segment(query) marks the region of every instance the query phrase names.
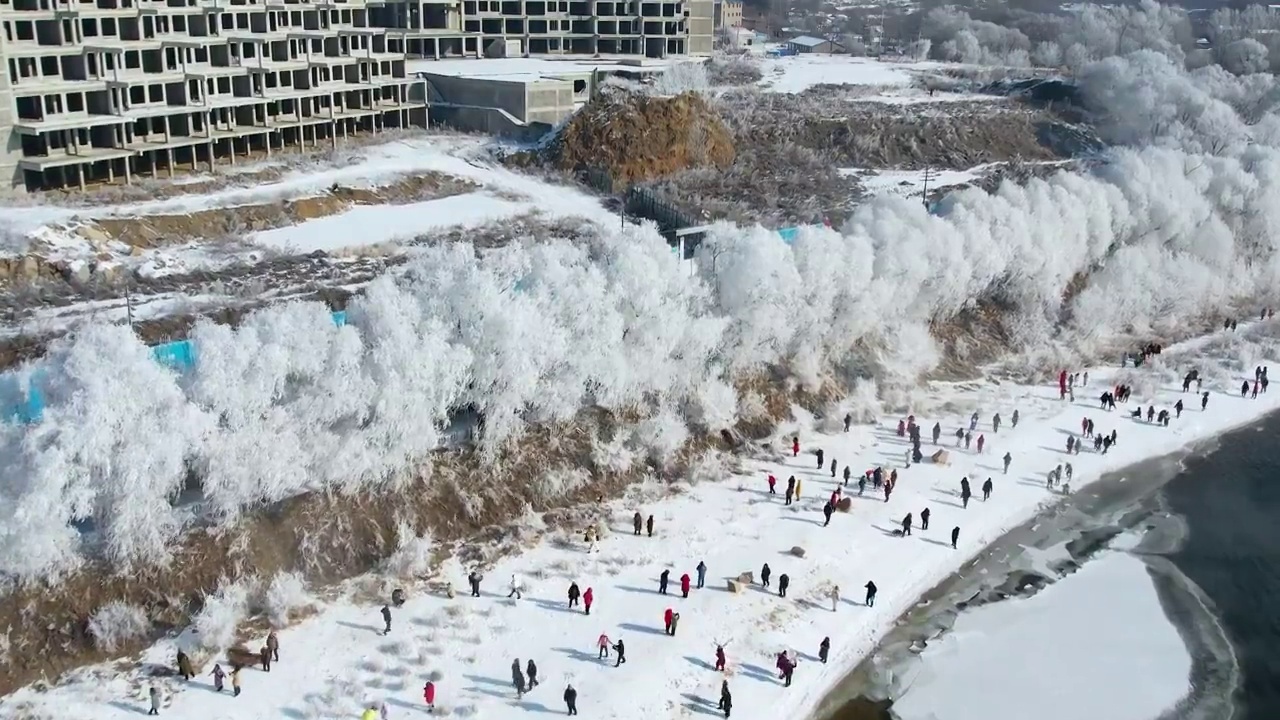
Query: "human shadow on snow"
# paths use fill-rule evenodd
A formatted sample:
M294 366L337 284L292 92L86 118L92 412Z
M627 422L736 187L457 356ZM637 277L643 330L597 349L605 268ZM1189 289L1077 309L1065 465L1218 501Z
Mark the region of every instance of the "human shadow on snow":
M557 652L562 653L577 661L599 664L606 660L598 656L598 649L596 655L593 655L589 652L574 648L562 647L552 648L552 652Z
M710 701L693 693L681 693L685 700L684 706L695 713L713 716L719 716L721 713L714 709Z
M629 631L655 635L666 635L665 631L660 630L655 627L646 626L633 623L623 623L618 626L625 630Z

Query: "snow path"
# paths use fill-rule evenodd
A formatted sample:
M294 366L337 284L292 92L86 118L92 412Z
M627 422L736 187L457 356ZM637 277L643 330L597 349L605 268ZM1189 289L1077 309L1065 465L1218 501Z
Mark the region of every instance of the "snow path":
M988 605L960 615L954 628L922 653L919 673L908 683L910 688L895 704L894 712L905 720L1022 720L1033 706L1037 720L1074 720L1100 716L1115 720L1149 720L1180 701L1188 692L1192 660L1175 626L1166 617L1144 562L1124 552L1109 552L1034 596ZM1035 662L1009 661L1023 658L1028 648L1035 648ZM998 676L1000 692L987 692Z
M530 712L563 712L561 694L567 679L578 688L581 714L593 718L685 717L714 714L721 676L712 670L714 641L726 642L736 718L803 717L921 595L991 542L1053 500L1044 487L1045 473L1064 458L1065 440L1088 415L1101 432L1118 431L1119 443L1106 457L1088 451L1073 458L1076 489L1103 473L1225 431L1280 407L1280 393L1249 401L1215 391L1204 413L1193 396L1166 384L1152 401L1165 407L1183 396L1189 410L1168 428L1131 421L1125 411L1141 399L1110 413L1099 411L1094 400L1115 370L1096 370L1074 404L1057 400L1057 387L985 383L935 386L931 397L947 401L965 417L919 417L927 443L934 420L943 422L943 445L972 409L980 409L987 453L954 452L949 468L927 464L901 469L906 443L892 432L897 418L830 436L784 426L779 437L801 432L802 455L746 463L747 475L693 485L682 494L643 506L619 502L602 509L613 532L589 555L575 532L499 563L486 573L484 598L472 599L465 592L464 569L450 562L444 575L460 592L453 601L411 589L409 603L395 612L394 632L383 639L377 605L341 601L280 634L282 660L268 676L252 668L244 671L242 697L212 696L207 675L188 685L161 678L167 714L193 720L357 717L364 702L387 702L393 717L412 717L421 711L421 687L428 672L439 672L437 704L451 714L497 720L527 717ZM24 704L45 705L61 719L117 720L143 710L148 680L91 667L48 693L25 688L0 707L0 717L14 717ZM828 471L817 471L813 452L819 447L857 473L877 464L900 468L899 485L889 503L871 490L823 528L821 507L834 485ZM723 577L759 570L763 561L792 580L788 599L753 588L738 596L726 592ZM509 683L512 659L537 661L543 685L517 703ZM790 508L766 493L765 472L801 479L803 498ZM596 660L595 639L602 632L626 642L629 662L620 668ZM957 485L962 475L973 477L975 491L988 476L994 477L994 496L961 510ZM594 589L596 604L589 618L564 606L569 580ZM784 688L773 671L773 656L784 647L801 653L793 687ZM680 599L677 579L701 560L709 567L707 588ZM655 515L656 537L633 537L629 531L632 512ZM506 601L506 580L513 571L526 577L526 597L519 602ZM667 606L682 614L678 637L663 636L661 616ZM163 641L147 653L143 660L171 664L175 640ZM889 535L908 511L916 515L917 529L909 539ZM862 586L871 579L880 587L875 608L862 607ZM823 667L814 659L822 637L832 637L831 662ZM832 582L841 586L844 598L834 613L824 593ZM672 595L657 596L657 575L671 568ZM998 460L1008 450L1015 456L1010 476L1001 475ZM999 410L1005 423L999 435L990 433L990 414ZM932 508L931 530L918 530L919 511ZM1191 364L1170 349L1163 358L1175 368ZM961 526L959 551L949 548L949 532ZM785 551L797 545L807 549L806 559L793 558ZM1008 429L1014 407L1022 412L1018 429Z

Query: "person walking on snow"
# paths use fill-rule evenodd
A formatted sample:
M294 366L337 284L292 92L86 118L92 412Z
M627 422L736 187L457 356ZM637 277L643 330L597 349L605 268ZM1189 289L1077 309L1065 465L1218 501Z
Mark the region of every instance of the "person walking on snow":
M641 513L638 510L633 516L633 534L639 537L642 533L643 518Z
M817 469L821 470L824 466L824 451L820 448L816 452L817 462Z
M1020 417L1018 409L1015 409L1011 417L1011 427L1016 429Z
M237 697L241 694L240 675L241 666L237 665L233 665L232 671L230 675L232 686L233 697Z
M526 690L525 679L522 672L520 660L516 658L511 665L512 682L517 694L518 699L522 698Z
M646 528L648 537L653 537L654 517L651 513L648 517L646 521Z
M1001 418L998 412L993 415L992 422L993 433L998 433L999 427L1001 422Z
M385 627L384 628L383 635L387 635L391 630L391 613L388 606L384 605L380 612L384 622Z
M935 423L932 430L932 439L933 445L937 445L939 441L942 429L941 428L940 423Z
M964 438L964 448L969 451L972 440L972 432L966 432Z
M584 612L585 615L590 615L591 607L593 603L593 591L591 587L588 587L582 597Z
M843 487L848 487L848 482L851 476L851 467L846 465L843 472Z
M568 606L570 609L579 603L580 593L579 587L576 582L571 582L568 591Z
M1075 440L1074 435L1068 435L1067 441L1067 454L1072 454L1075 446Z
M433 682L428 679L423 688L423 699L424 703L427 707L429 713L433 713L436 688Z
M695 569L697 576L697 588L702 589L705 583L705 576L707 568L704 562L701 560Z
M790 505L792 501L795 490L796 479L794 475L789 477L785 497L785 505Z
M567 686L562 696L567 707L567 714L570 716L575 716L578 714L576 706L577 692L570 682Z
M792 448L793 452L793 457L797 457L799 452L800 446L798 439L798 435L793 438Z
M724 649L722 645L717 644L715 651L715 662L714 669L721 672L725 671L726 663L726 658Z
M1209 392L1203 392L1201 398L1201 404L1202 412L1206 410L1209 399Z
M983 499L984 502L988 500L993 490L993 483L991 478L988 478L984 483L982 487Z
M770 583L771 569L767 563L762 565L761 576L762 587L766 588L770 587Z
M225 673L219 664L215 664L211 675L213 678L215 692L221 693L224 688Z
M1174 408L1176 414L1176 418L1180 418L1182 412L1184 407L1183 403L1180 398L1175 404Z
M669 581L669 569L664 569L660 575L659 580L659 594L666 595Z
M787 590L789 586L789 577L786 573L780 574L778 588L779 596L785 598Z
M537 668L533 660L531 659L527 662L526 671L528 682L528 689L531 690L539 684L537 680Z
M598 659L605 659L609 657L610 641L606 634L602 633L598 638L597 642L598 652Z
M510 590L508 598L512 598L513 597L518 600L522 599L522 582L518 575L512 573L510 580Z
M976 410L971 416L970 420L969 431L975 431L979 420L979 414Z
M279 642L277 634L274 630L269 632L266 641L266 645L271 652L272 662L279 662Z
M480 584L483 578L481 574L474 568L468 575L468 580L471 590L471 597L481 597L480 588Z
M682 595L683 598L687 598L691 587L691 578L687 573L683 573L680 579L680 583Z
M618 642L612 646L616 654L615 668L626 662L625 655L625 648L623 640L620 638Z
M259 658L262 669L265 672L270 672L271 657L269 648L265 645L259 649Z
M836 458L832 458L830 465L830 471L832 479L836 478L838 465Z
M852 416L848 412L844 418L844 432L848 433L850 429L852 421Z
M833 512L833 506L829 500L823 507L824 520L823 527L829 526L830 520L832 516Z
M150 708L147 714L150 715L158 715L160 703L161 702L160 693L157 687L153 685L149 689L149 694Z
M821 663L826 665L829 654L830 646L830 641L829 637L824 637L820 644L818 656Z
M191 661L184 651L178 650L176 658L176 662L178 670L178 674L182 677L184 681L188 681L194 676Z
M732 698L726 679L722 683L719 702L717 708L723 711L725 718L729 718L731 713L732 703Z
M666 635L672 635L672 621L674 617L674 612L672 608L666 608L663 615L664 619L664 631Z
M797 478L795 486L795 499L798 500L801 498L801 493L802 479Z
M873 607L877 591L877 587L873 581L868 581L865 586L866 593L864 603L868 607Z
M956 549L959 535L961 529L957 526L952 529L951 535L951 545L953 549Z
M980 455L983 451L985 440L985 436L980 434L977 440L977 451Z
M840 600L841 593L838 585L831 587L830 596L832 603L832 607L833 613L837 611Z
M922 510L920 514L921 518L921 530L927 531L929 527L929 521L931 513L930 509L927 507Z
M962 444L964 440L965 434L963 428L957 428L955 433L956 441L956 447L959 448Z
M776 494L775 485L776 487L776 477L771 474L767 476L767 481L770 495Z
M1006 451L1006 453L1003 457L1003 471L1006 476L1011 463L1012 458L1010 453Z
M903 519L901 524L902 528L902 537L910 536L912 528L913 518L912 514L908 513Z

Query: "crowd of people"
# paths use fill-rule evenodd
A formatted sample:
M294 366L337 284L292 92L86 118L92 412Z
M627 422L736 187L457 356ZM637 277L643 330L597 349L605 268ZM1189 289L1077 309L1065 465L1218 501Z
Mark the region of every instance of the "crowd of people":
M830 526L834 513L850 509L852 498L845 495L855 476L859 496L863 496L869 484L889 502L900 478L899 468L879 466L856 470L849 464L842 466L822 448L813 449L817 471L832 478L833 488L822 506L825 527ZM955 448L978 454L987 452L986 428L997 437L1004 421L997 411L984 422L980 413L976 411L954 431ZM1092 444L1094 452L1105 455L1118 441L1118 431L1098 432L1092 417L1082 417L1078 434L1068 430L1064 448L1067 456L1078 455ZM897 421L896 434L910 445L900 469L904 472L922 460L921 427L913 414ZM533 658L522 664L518 658L511 663L511 682L517 699L539 687L538 669ZM1131 410L1130 419L1166 427L1185 411L1181 398L1168 409L1157 410L1153 404ZM626 664L626 646L621 636L615 641L602 631L595 642L598 662L613 660L614 669ZM928 532L936 514L927 506L919 510L919 526L914 512L907 512L892 535L912 538L914 531ZM591 615L595 590L572 581L566 590L567 608ZM691 572L683 572L677 580L682 600L688 598L693 590L705 588L708 566L701 559ZM1133 388L1119 383L1099 394L1100 410L1108 413L1131 400ZM1069 493L1074 468L1069 460L1047 471L1046 488ZM776 653L775 664L781 684L789 688L800 659L786 648ZM1058 376L1059 398L1074 400L1074 389L1088 385L1088 372L1071 373L1063 369ZM255 657L263 672L270 672L272 663L279 661L279 641L273 630ZM655 531L655 516L637 511L630 517L633 536L653 538ZM1257 367L1252 385L1246 380L1241 387L1241 397L1267 392L1267 367ZM1210 393L1202 391L1200 373L1193 369L1183 377L1182 392L1189 392L1194 383L1203 412L1207 407ZM783 497L784 508L802 499L803 479L789 473ZM663 610L664 634L675 637L682 615L670 605ZM718 709L729 719L734 702L727 677L721 683ZM578 690L568 681L561 696L569 715L577 715ZM729 668L725 643L714 642L714 671L724 673ZM195 677L189 656L178 651L176 666L184 682ZM669 596L672 569L665 567L657 577L656 596ZM507 597L516 603L523 598L524 583L518 575L511 575ZM233 697L241 694L240 673L246 663L232 660L230 676ZM967 474L959 482L960 510L966 510L973 495ZM760 569L758 586L773 592L773 569L766 561ZM601 532L593 524L582 535L588 552L595 552ZM435 712L435 682L427 681L423 688L423 701L428 712ZM466 577L473 597L480 597L483 577L477 568ZM362 720L386 719L385 703L368 706ZM791 579L785 571L777 576L776 596L786 599ZM212 672L214 691L222 693L227 673L216 663ZM873 579L865 582L864 606L873 607L878 589ZM159 714L162 696L154 684L149 690L151 715ZM819 661L826 664L831 648L831 637L824 637L818 648ZM384 625L382 634L392 633L391 608L385 604L380 611ZM778 478L774 473L766 473L767 496L777 496ZM995 482L990 476L981 485L982 501L991 499ZM1161 346L1154 344L1139 349L1143 361L1162 352ZM944 429L939 421L930 427L933 446L939 445ZM827 591L834 612L842 601L838 585ZM798 460L802 449L798 434L790 442L791 459ZM950 529L950 546L957 549L961 528L957 523ZM1009 427L1017 429L1020 419L1019 408L1011 409ZM1003 472L1007 475L1014 457L1007 450L1003 455ZM403 591L397 590L392 602L397 608L404 602ZM846 415L843 429L849 433L853 417Z

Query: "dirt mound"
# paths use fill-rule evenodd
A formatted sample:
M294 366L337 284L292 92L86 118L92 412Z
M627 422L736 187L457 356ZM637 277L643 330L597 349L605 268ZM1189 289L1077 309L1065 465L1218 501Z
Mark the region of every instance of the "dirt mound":
M557 136L550 147L550 159L559 169L571 171L590 169L606 172L617 185L662 177L678 171L710 166L726 168L733 163L735 155L734 143L727 127L714 110L698 94L686 93L673 97L655 97L614 89L601 94L573 117Z
M375 188L349 188L336 185L323 194L302 198L224 208L216 208L184 214L97 219L92 225L110 238L138 248L147 248L187 240L234 236L277 228L340 213L354 205L399 204L440 198L476 190L479 186L469 181L440 173L426 173L401 178L392 183Z

